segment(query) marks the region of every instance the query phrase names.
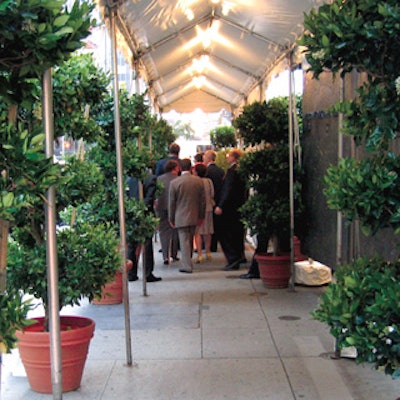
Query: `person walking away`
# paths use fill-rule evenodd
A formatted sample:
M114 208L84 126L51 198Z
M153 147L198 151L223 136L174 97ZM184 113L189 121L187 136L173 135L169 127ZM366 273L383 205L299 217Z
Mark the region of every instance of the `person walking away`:
M178 165L180 166L180 158L179 160L180 146L176 143L171 143L169 146L169 153L167 157L157 161L156 165L155 174L157 177L165 173L165 165L168 160L174 160L178 161Z
M144 243L144 266L146 273L146 282L154 282L161 281L162 277L157 277L153 275L154 267L153 236L149 236ZM143 199L147 207L148 213L155 214L154 205L156 190L156 176L149 172L143 183ZM138 247L138 243L130 243L128 246L128 258L133 262L133 266L128 273L128 281L135 281L138 279L137 272L140 252L136 251ZM128 177L128 197L139 200L139 179L132 177Z
M178 261L179 259L177 255L178 251L179 243L178 235L176 229L172 228L169 223L168 214L168 203L169 189L171 181L178 177L180 170L180 166L178 160L172 159L166 162L164 169L165 169L165 173L157 177L157 181L161 182L163 186L163 190L162 191L156 200L155 207L156 214L159 219L159 231L161 247L164 265L169 265L172 256L173 261Z
M224 170L215 164L217 156L216 152L212 150L207 150L204 154L203 158L204 162L207 167L206 177L210 179L213 183L214 189L214 198L215 204L219 204L220 195L223 183L224 176L225 174ZM221 220L221 216L217 215L213 212L213 221L214 233L211 237L211 244L210 248L212 252L216 252L217 250L220 233Z
M240 269L240 263L245 262L244 253L244 228L240 214L239 209L244 203L246 199L246 188L245 183L239 174L237 170L241 152L239 149L231 149L227 155L227 160L230 166L225 175L219 201L214 211L215 214L221 216L221 230L219 239L222 249L227 260L227 264L223 269L227 271L236 270Z
M211 236L214 232L213 221L214 197L214 188L211 179L206 177L207 167L203 164L196 164L194 170L194 174L202 179L202 182L204 187L206 207L205 217L204 221L202 225L196 228L195 239L195 244L198 252L197 259L193 262L197 263L201 263L203 261L202 250L202 242L204 238L205 249L206 251L206 259L211 261L211 253L210 249L211 243Z
M182 175L171 181L169 192L168 214L170 225L177 229L181 253L181 258L182 268L178 270L183 273L193 273L193 268L192 256L193 252L193 242L196 226L201 225L205 217L205 195L204 186L201 178L194 176L190 174L191 164L190 158L181 160Z

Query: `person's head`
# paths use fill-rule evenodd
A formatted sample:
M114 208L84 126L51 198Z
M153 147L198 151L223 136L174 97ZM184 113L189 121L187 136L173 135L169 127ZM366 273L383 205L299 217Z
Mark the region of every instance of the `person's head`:
M191 165L191 160L189 158L185 158L181 160L181 167L182 171L190 171L192 164Z
M194 161L197 163L202 163L203 161L203 153L197 153L194 157Z
M205 163L206 164L213 163L215 162L217 157L217 153L213 150L207 150L204 154L203 158Z
M180 146L176 143L171 143L169 147L169 154L176 156L179 156L180 148Z
M168 160L165 164L164 168L164 172L166 173L171 172L169 173L174 173L178 174L180 170L180 166L177 160Z
M229 164L234 164L232 163L238 162L238 161L242 154L242 151L238 149L231 149L227 154L227 160Z
M196 164L194 168L196 175L202 178L206 176L207 168L204 164L200 163L198 164Z

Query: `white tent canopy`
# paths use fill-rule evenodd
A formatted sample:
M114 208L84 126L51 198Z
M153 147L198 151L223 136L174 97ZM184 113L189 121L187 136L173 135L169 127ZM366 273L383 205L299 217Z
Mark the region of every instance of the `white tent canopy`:
M265 84L285 57L293 50L296 40L303 31L303 13L324 2L320 0L129 0L112 3L105 0L99 0L103 16L107 23L112 7L116 14L117 38L117 46L121 49L132 66L144 79L148 85L150 96L160 111L165 112L173 109L179 112L190 112L200 107L204 112L217 112L224 108L232 112L245 104L257 92L259 101Z

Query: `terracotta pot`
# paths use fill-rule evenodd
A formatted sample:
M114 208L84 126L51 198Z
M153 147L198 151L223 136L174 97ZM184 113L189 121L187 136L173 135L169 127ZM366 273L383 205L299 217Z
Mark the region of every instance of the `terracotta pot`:
M118 270L113 280L105 285L104 286L102 291L102 295L100 299L94 299L92 303L98 305L107 305L118 304L122 303L123 299L123 285L122 272ZM126 268L128 272L132 268L133 264L131 260L126 260Z
M301 241L295 235L293 239L294 243L294 249L295 261L303 261L308 259L308 257L301 253Z
M95 322L91 319L77 316L60 316L61 332L62 381L62 388L63 392L75 390L80 387L84 367L87 356L90 341L93 336L95 326ZM22 331L17 331L19 353L27 375L30 386L32 390L40 393L52 393L51 371L50 348L50 333L43 330L44 318L34 318L38 323L28 326Z
M291 276L290 263L290 254L286 254L275 256L269 253L260 253L255 255L256 261L257 259L261 279L265 287L273 289L284 288L288 287L289 281Z

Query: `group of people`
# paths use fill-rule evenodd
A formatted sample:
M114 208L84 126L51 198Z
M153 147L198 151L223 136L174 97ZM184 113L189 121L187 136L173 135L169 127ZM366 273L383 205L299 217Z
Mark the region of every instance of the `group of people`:
M169 148L169 155L156 163L155 175L149 174L143 185L144 198L149 211L155 213L159 219L159 231L162 256L166 265L173 261L181 261L180 273L193 273L193 263L201 263L204 259L211 260L211 252L216 251L218 241L226 258L227 263L223 269L227 271L239 270L241 263L246 262L244 247L244 227L241 221L239 210L246 200L247 195L246 186L237 169L241 153L240 149L232 149L227 153L228 169L225 174L223 169L216 165L216 152L208 149L204 154L197 154L193 165L189 158L179 159L180 146L173 142ZM145 242L144 262L147 281L154 282L162 279L153 275L154 261L152 238ZM137 280L137 263L138 255L135 246L129 246L128 257L133 260L134 266L128 274L129 281ZM137 182L133 177L128 180L129 188L129 196L137 198ZM162 183L162 192L155 198L157 181ZM252 273L240 275L241 278L257 278L256 274ZM193 259L194 247L197 252L197 258ZM180 260L177 256L180 249ZM203 244L205 253L203 258Z

